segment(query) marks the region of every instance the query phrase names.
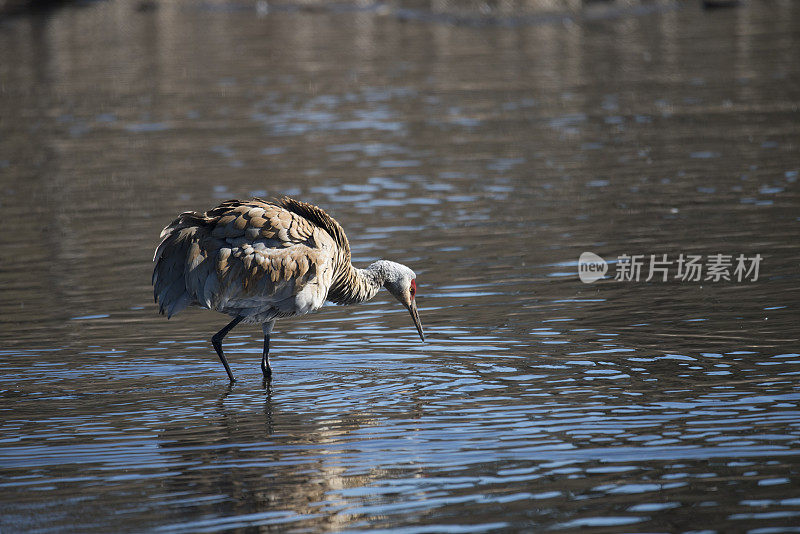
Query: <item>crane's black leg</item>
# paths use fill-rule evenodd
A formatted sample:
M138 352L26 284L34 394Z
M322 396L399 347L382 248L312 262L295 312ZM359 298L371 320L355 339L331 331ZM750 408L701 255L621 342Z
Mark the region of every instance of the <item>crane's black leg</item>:
M274 325L274 320L267 323L264 323L262 327L264 335L264 341L261 365L262 370L265 380L271 380L272 372L269 360L269 352L270 334Z
M261 366L264 377L267 379L271 378L272 372L268 355L269 351L270 335L266 334L264 337L264 342Z
M228 375L231 382L235 382L232 372L225 356L222 350L222 341L229 332L232 329L243 320L243 317L237 316L232 321L213 336L211 340L212 344L224 367Z

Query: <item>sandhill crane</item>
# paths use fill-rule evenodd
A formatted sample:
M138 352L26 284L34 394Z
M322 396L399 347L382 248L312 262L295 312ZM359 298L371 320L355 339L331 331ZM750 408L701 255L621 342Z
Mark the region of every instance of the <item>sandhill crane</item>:
M261 368L265 379L270 379L272 372L269 360L270 335L276 319L305 314L320 308L326 300L339 304L355 304L371 299L383 285L409 312L423 342L424 337L415 299L416 289L415 272L401 264L381 259L362 270L352 265L348 239L339 223L319 207L287 197L273 202L255 198L246 201L229 200L204 213L186 211L163 229L154 256L153 286L160 313L170 317L192 304L227 314L233 319L210 339L232 383L235 379L222 349L222 339L240 322L262 325L264 340Z

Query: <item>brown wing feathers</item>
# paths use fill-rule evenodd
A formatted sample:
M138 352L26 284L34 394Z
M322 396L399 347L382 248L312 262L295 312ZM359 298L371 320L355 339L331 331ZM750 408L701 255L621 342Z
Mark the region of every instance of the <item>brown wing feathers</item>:
M283 299L299 290L307 281L315 276L322 257L314 236L316 227L325 230L338 246L338 256L350 257L349 245L341 226L320 208L285 197L275 204L258 199L247 201L229 200L203 214L192 212L183 213L162 231L162 238L154 257L156 264L153 275L154 295L161 312L170 316L194 302L212 308L223 308L225 299L244 298L249 295L273 296Z
M349 242L343 229L333 218L320 208L316 206L293 199L289 197L283 197L279 202L282 207L291 212L299 215L308 221L326 231L334 240L338 246L341 255L349 262L351 257Z

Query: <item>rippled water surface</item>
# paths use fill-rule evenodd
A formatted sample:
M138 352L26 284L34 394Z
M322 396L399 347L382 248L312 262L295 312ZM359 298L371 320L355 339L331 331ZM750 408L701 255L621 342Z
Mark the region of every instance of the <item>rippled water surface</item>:
M396 532L572 531L623 532L798 532L800 516L800 346L798 342L800 5L795 1L751 1L730 9L701 10L697 2L563 2L331 4L118 1L63 6L0 20L0 395L0 531L5 532L391 531ZM230 386L208 340L228 319L204 310L189 310L169 321L157 315L150 289L151 256L161 228L182 210L209 208L224 198L289 194L324 207L346 227L358 266L385 257L409 264L418 273L420 309L428 340L421 344L407 314L385 292L367 304L349 308L329 306L311 316L279 322L273 335L272 389L261 384L259 329L240 325L225 341L237 382ZM677 279L679 255L730 256L729 281ZM606 278L590 285L578 280L578 256L588 250L610 261ZM624 255L643 255L640 281L618 279ZM736 258L762 256L758 271L737 282ZM651 260L664 254L670 262L666 282Z

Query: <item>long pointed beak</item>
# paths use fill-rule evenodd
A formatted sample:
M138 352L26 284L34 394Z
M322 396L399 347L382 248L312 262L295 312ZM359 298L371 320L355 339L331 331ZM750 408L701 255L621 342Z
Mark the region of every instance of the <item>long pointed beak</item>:
M422 327L417 308L416 301L412 299L409 307L408 308L416 328L423 343L425 339Z

